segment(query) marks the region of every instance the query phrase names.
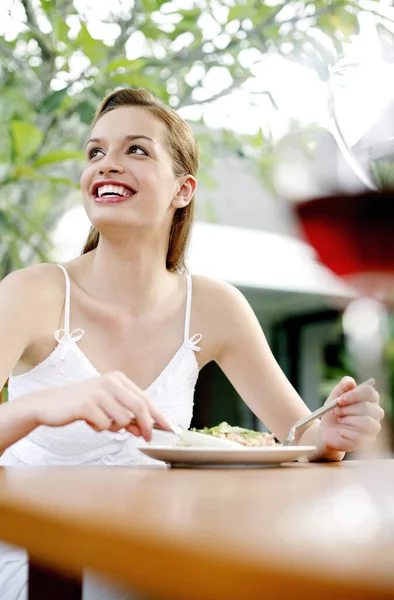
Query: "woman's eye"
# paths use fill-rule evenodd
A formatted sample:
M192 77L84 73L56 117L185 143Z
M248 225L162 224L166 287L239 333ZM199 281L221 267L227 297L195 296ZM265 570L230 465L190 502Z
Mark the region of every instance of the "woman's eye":
M148 155L146 151L141 146L137 145L133 145L129 147L127 152L130 154L146 155L146 156Z
M147 156L148 154L145 149L138 145L131 145L127 150L127 154L133 154L143 156ZM100 154L104 154L104 151L100 148L92 148L88 153L88 159L90 160L94 159L100 155Z
M97 157L98 153L102 153L103 151L99 148L92 148L88 153L88 157L90 160L96 157Z

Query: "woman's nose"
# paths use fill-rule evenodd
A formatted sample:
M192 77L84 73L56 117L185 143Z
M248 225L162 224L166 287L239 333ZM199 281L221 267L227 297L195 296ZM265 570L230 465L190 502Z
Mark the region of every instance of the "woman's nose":
M107 155L104 159L100 161L99 170L99 175L104 175L112 173L123 173L124 169L119 161L115 159L110 157Z

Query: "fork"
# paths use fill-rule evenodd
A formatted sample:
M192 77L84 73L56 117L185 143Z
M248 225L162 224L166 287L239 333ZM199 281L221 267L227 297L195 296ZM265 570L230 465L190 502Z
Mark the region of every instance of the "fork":
M290 429L288 434L285 439L282 443L282 446L287 446L293 444L295 437L296 431L311 421L323 415L331 410L337 406L340 396L316 410L306 417L296 422ZM370 385L374 386L375 382L374 378L370 378L363 382L354 388L355 389L365 385Z

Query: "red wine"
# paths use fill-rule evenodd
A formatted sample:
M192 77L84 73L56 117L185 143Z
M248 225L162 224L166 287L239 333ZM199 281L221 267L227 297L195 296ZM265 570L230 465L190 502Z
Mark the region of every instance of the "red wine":
M322 262L339 276L346 279L365 293L386 297L394 293L394 190L381 192L369 192L353 195L322 197L294 205L307 241L315 248Z

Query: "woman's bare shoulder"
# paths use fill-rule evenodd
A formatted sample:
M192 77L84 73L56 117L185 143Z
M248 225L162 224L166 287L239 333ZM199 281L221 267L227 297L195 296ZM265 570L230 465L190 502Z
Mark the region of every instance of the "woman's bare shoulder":
M0 338L7 341L7 354L3 357L2 368L5 369L3 375L5 377L30 345L47 331L55 329L60 317L64 303L65 291L64 275L58 266L51 264L40 264L15 271L6 276L0 284ZM0 372L0 382L2 380Z
M29 302L29 305L42 307L48 302L52 303L62 296L64 297L65 287L65 280L63 272L58 265L47 263L42 263L14 271L5 277L0 284L0 297L6 298L14 296L16 301Z
M211 334L218 342L228 338L230 333L229 328L241 326L245 318L255 318L254 314L250 305L241 291L231 284L200 275L193 276L193 305L199 322L205 330L209 330Z
M269 349L261 325L252 307L243 293L233 285L223 282L212 280L208 278L198 278L196 288L201 290L201 296L198 302L198 313L202 329L207 332L215 360L224 370L224 358L230 356L232 361L235 355L235 362L241 363L245 356L251 357L250 350L251 348L256 356L259 352L264 358L269 355Z
M219 307L231 309L238 305L247 303L247 302L243 294L232 284L219 280L202 275L193 275L193 298L197 305L210 310L219 303Z

